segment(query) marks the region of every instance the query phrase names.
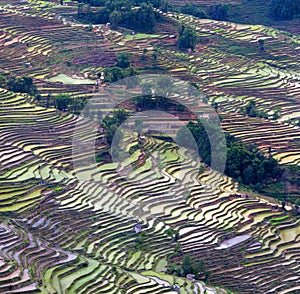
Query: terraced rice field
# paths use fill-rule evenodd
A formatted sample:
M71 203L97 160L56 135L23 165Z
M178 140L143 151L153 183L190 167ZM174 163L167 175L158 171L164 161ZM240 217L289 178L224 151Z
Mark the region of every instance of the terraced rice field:
M70 115L64 119L67 123L60 127L61 116L54 111L30 106L38 121L28 116L28 111L10 109L10 115L19 114L14 128L6 129L11 120L2 116L1 131L1 165L3 169L1 175L2 252L3 268L14 267L6 274L2 274L8 284L10 275L16 281L9 286L1 285L2 291L12 289L25 292L36 288L45 293L104 293L119 293L123 289L128 293L135 291L146 291L152 293L171 293L169 285L180 284L184 294L199 286L181 278L164 275L159 266L168 253L172 253L176 244L165 232L170 226L179 232L179 241L184 252L188 252L196 258L204 259L212 272L210 280L213 284L221 284L236 290L249 293L255 288L258 293L274 293L274 289L284 289L297 286L296 280L288 278L298 276L298 259L297 248L299 232L298 221L265 200L236 198L229 197L237 191L234 183L228 178L209 170L199 177L196 164L188 152L179 153L175 144L148 138L144 144L144 149L161 153L161 166L154 165L153 160L149 160L129 178L120 177L122 170L117 171L109 166L87 167L90 173L103 182L79 182L72 172L66 172L69 162L68 138L64 143L64 148L58 148L58 137L65 133L66 138L76 117ZM265 278L255 279L255 272L262 272L266 269L280 268L280 275L275 271L272 283L266 283L267 273ZM136 246L136 234L132 230L138 219L145 237L142 249ZM236 234L250 236L230 245L230 252L223 244L230 241ZM175 178L179 161L185 172L183 178ZM59 128L59 133L47 133L48 128ZM191 198L184 199L185 191L189 191ZM267 220L276 219L286 216L276 223ZM131 163L139 159L133 153ZM26 129L19 127L26 122ZM249 283L249 276L253 276L253 281ZM7 107L0 112L7 113ZM42 132L45 139L39 137ZM48 127L42 125L44 120ZM141 178L142 173L148 175ZM49 152L36 152L41 150ZM283 284L282 277L286 280Z
M172 286L179 285L181 293L227 293L226 288L238 293L299 293L300 232L299 219L291 213L292 207L282 210L277 202L261 197L238 197L238 185L230 178L205 167L203 173L199 174L201 164L190 150L178 148L176 144L149 136L141 143L137 136L124 136L125 147L138 146L136 151L119 163L88 164L80 168L73 166L72 142L75 126L87 141L94 135L88 130L100 128L98 124L85 118L36 105L32 97L0 88L0 293L177 293ZM299 36L286 36L282 32L262 26L239 25L231 23L197 19L183 15L165 14L165 18L176 22L180 21L195 28L199 37L209 39L208 43L199 45L193 53L178 53L167 34L129 36L100 26L90 33L83 25L62 21L58 16L67 9L47 2L12 2L11 6L0 0L0 69L19 76L26 75L33 78L44 100L49 95L68 92L74 97L96 98L103 113L110 111L113 103L124 100L121 86L110 94L89 84L104 67L115 65L118 52L126 51L132 53L135 68L146 70L150 63L153 45L162 47L156 64L166 73L198 84L212 103L216 102L223 117L222 128L246 143L258 145L261 150L268 151L272 146L272 155L284 164L300 164L298 147L299 127L291 124L300 119L298 103L300 98L299 55ZM203 260L210 274L205 284L203 275L195 281L165 272L172 262L181 262L183 254L190 254L194 261ZM268 112L269 119L253 118L240 114L238 110L252 100L256 102L259 109ZM65 78L75 74L90 82L76 84L52 80L60 74ZM156 127L170 134L175 133L179 126L172 127L172 120L161 122L155 118ZM194 104L190 97L175 97L192 109L196 109L202 102ZM266 52L260 52L256 41L265 38ZM83 159L93 156L93 150L86 149L81 155ZM274 121L271 114L280 106L280 117ZM171 228L178 233L177 241L166 232ZM144 47L149 49L145 61L141 59ZM153 118L141 115L145 122L153 123ZM141 232L135 232L136 224L140 224ZM80 177L88 177L89 181L80 181ZM250 47L247 54L240 48ZM104 134L98 134L99 142ZM100 152L103 145L96 146Z

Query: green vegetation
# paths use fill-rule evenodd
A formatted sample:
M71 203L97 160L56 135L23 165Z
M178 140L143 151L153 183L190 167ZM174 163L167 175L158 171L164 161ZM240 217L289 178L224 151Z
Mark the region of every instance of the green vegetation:
M198 146L199 154L204 162L210 165L211 163L211 148L215 148L216 154L218 158L217 162L221 162L224 161L225 155L224 151L227 147L222 145L222 141L223 135L221 130L214 121L213 117L211 120L201 120L196 123L189 121L186 128L181 128L177 133L177 138L178 142L181 142L184 147L193 148L193 143L189 139L188 133L191 132ZM206 128L211 135L212 133L212 137L208 138ZM213 146L210 145L210 139L212 143L213 141Z
M117 58L117 66L124 69L124 68L128 68L130 66L131 62L131 56L130 54L126 52L123 52L119 54Z
M133 34L129 35L126 35L125 38L126 41L132 40L147 39L157 38L161 36L156 34L150 34L139 33L132 35Z
M68 106L71 100L71 98L69 94L65 94L61 93L54 97L54 106L61 111L62 111L68 108Z
M256 103L255 101L250 101L246 107L244 109L243 106L240 110L240 113L245 114L251 117L257 117L264 118L268 118L268 114L264 111L261 111L257 110ZM278 112L276 112L275 117L279 118L278 117Z
M178 231L177 231L172 228L168 228L170 229L166 230L166 234L170 237L174 238L174 241L177 242L179 237L179 235Z
M131 55L125 52L122 53L117 56L117 66L110 67L104 69L104 81L110 83L111 83L124 79L124 78L137 76L138 72L132 67L131 66ZM132 79L128 79L126 82L127 87L129 88L134 86L136 80L133 78Z
M180 11L185 14L189 14L200 18L208 18L208 16L205 10L201 8L197 5L192 2L186 2L181 8L180 6Z
M276 160L272 158L266 158L263 154L258 151L257 147L253 146L247 146L238 141L232 136L226 134L227 142L227 155L226 168L225 172L230 176L238 180L243 183L259 190L260 191L261 185L267 184L274 181L279 181L282 174L282 171L279 166Z
M275 20L288 20L293 19L293 18L296 14L300 12L300 1L298 0L272 0L271 2L270 13L270 17Z
M153 7L160 8L167 12L168 6L168 1L164 0L160 1L133 1L120 0L116 1L105 1L107 2L99 1L81 1L87 3L88 7L88 12L84 12L84 5L79 3L78 10L78 18L82 20L88 21L94 23L105 23L110 22L113 29L121 26L138 31L145 32L151 32L155 26L158 16L153 12ZM100 10L96 10L98 11L92 13L91 6L105 6ZM133 8L138 5L139 6L138 10Z
M112 141L119 126L128 118L129 114L123 109L117 109L119 110L114 110L111 115L104 118L103 121L103 125L106 131L107 141L110 146L112 142ZM120 132L119 134L118 132L119 141L121 137L121 136Z
M197 262L194 261L189 254L185 254L182 258L182 262L180 265L173 263L170 264L167 271L168 273L173 274L180 276L184 276L184 277L189 274L190 274L194 275L196 279L199 279L199 276L204 276L204 281L207 281L209 277L209 271L207 271L205 263L203 260L201 260Z
M34 80L30 77L24 76L20 77L12 77L7 81L7 85L8 89L14 92L17 92L26 93L33 96L37 94L37 88L33 81ZM2 76L1 83L3 84L5 80L4 80Z
M120 25L129 14L142 24L151 6L167 11L173 8L167 1L120 1L91 0L80 4L82 14L93 21L107 13L102 22L111 22L117 32L107 26L73 23L72 18L76 15L77 3L72 1L63 6L57 3L33 1L4 7L1 11L0 147L0 245L5 256L0 257L1 271L0 293L159 293L179 291L183 293L201 292L206 293L264 293L297 291L299 271L296 265L299 258L298 242L299 236L299 161L300 145L298 124L300 115L297 110L299 61L296 56L299 45L299 37L268 27L204 20L184 14L153 12L157 23L153 29L154 38L148 34L135 34ZM188 123L204 162L211 163L210 149L215 151L219 160L228 158L225 174L216 172L198 160L196 152L177 146L173 136L180 125L162 116L154 120L145 110L163 110ZM249 4L258 4L257 0L240 0L228 5L228 19L235 5L241 5L244 17L257 10L248 11ZM14 85L30 93L30 79L16 80L21 77L30 77L38 90L34 97L11 91ZM108 84L138 73L164 73L157 79L140 75L119 83L113 91ZM222 116L222 130L235 136L226 135L226 142L216 119L204 120L210 115L209 104ZM191 14L205 16L199 4L187 3L182 9L189 9ZM74 78L78 83L67 83L64 79L78 76L91 77L96 83ZM187 147L191 147L188 134L180 130L180 140ZM180 25L184 29L180 37L184 45L178 50L176 36ZM120 126L134 109L137 113L124 128ZM130 87L136 98L122 102L129 97L123 90ZM74 146L74 131L83 138L83 142ZM121 108L107 115L113 101ZM189 29L198 35L195 41L187 41L194 33L187 37ZM64 83L56 83L48 78L59 75ZM224 18L216 5L214 18ZM17 76L10 90L7 84L13 75ZM115 163L110 163L116 153L123 155ZM196 1L209 7L212 1ZM203 121L197 122L194 117L203 114ZM270 1L261 5L267 12ZM92 121L76 116L83 108L82 115ZM212 135L209 142L206 133L207 128ZM194 87L204 94L198 97ZM226 286L222 290L212 285ZM87 142L95 142L91 149ZM290 171L282 175L283 168ZM122 139L122 144L112 144ZM126 130L133 127L134 133Z
M132 77L137 75L137 74L136 70L132 67L127 68L125 69L115 66L116 67L105 68L104 73L104 81L110 83L112 83L123 79L127 77Z
M0 87L2 87L6 86L7 82L7 79L4 77L6 76L0 75Z
M214 4L216 5L211 5L209 8L208 13L211 18L217 20L227 20L228 18L228 6L223 4Z
M190 122L187 124L188 130L183 128L178 131L177 136L178 141L183 143L187 147L192 147L187 135L186 132L190 131L193 135L198 146L199 154L205 163L211 165L211 148L217 148L218 152L217 153L221 160L222 156L226 156L226 165L225 172L227 175L236 179L241 183L261 191L262 186L275 181L279 181L282 174L282 172L276 160L272 158L267 158L254 146L248 146L239 141L229 134L226 135L227 148L221 147L221 138L222 134L220 128L215 124L213 120L207 121L203 120L196 123ZM206 129L209 129L213 136L212 138L208 138ZM227 149L227 154L221 151ZM214 146L210 146L212 142Z
M196 33L191 27L180 24L179 27L178 32L179 30L178 41L178 48L181 49L189 49L194 50L195 47L197 42L197 37Z

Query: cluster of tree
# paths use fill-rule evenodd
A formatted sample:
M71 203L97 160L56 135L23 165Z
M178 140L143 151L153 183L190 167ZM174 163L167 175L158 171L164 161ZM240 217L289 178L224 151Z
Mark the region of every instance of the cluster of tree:
M171 94L172 92L173 84L171 78L168 76L163 76L159 79L155 81L157 82L146 82L142 84L142 94L147 96L147 95L162 96L166 96ZM145 97L143 98L147 99L147 97Z
M288 20L293 19L296 14L300 12L300 1L298 0L272 0L270 8L270 17L275 20Z
M53 100L54 103L54 107L61 111L66 110L67 110L71 101L71 96L69 94L63 93L59 93L61 94L56 95Z
M163 76L154 82L144 82L142 85L142 95L136 98L134 101L137 110L147 110L151 109L167 111L173 111L183 113L188 113L191 111L182 104L177 101L173 99L167 97L174 93L174 86L173 82L171 78L167 76ZM198 96L197 84L195 87L195 83L190 83L188 90L189 91L189 95L193 95ZM203 96L203 101L207 102L207 98Z
M182 143L185 147L192 147L190 142L188 141L186 132L190 131L194 137L198 147L199 154L204 162L209 165L211 164L211 149L216 150L218 155L222 161L222 156L226 156L226 162L225 173L229 176L237 180L241 183L250 186L255 189L260 190L263 185L269 182L274 182L279 180L282 174L282 172L276 160L272 158L268 158L263 154L254 146L245 145L229 134L225 134L226 138L226 146L222 146L221 141L222 131L213 121L203 120L196 123L190 121L187 125L188 130L184 128L178 131L177 136L178 141ZM209 130L209 134L214 134L209 138L206 130Z
M153 5L153 7L162 9L164 8L165 9L169 4L169 0L128 0L125 2L129 2L131 5L135 6L139 6L144 3ZM108 7L114 3L121 2L123 2L119 0L115 1L113 0L79 0L80 3L85 3L95 7Z
M227 20L228 18L228 6L223 4L214 4L216 5L211 5L209 8L208 13L210 17L211 18L215 20Z
M92 5L90 6L98 7L102 7L106 5L104 4L108 1L106 0L79 0L79 3L86 3Z
M117 65L113 67L105 68L104 73L104 81L110 83L112 83L128 77L134 77L138 75L138 72L132 67L131 66L131 56L128 52L123 52L117 56ZM136 84L137 80L133 78L132 78L125 81L128 88L132 87Z
M121 6L112 5L112 7L108 9L109 11L109 17L112 28L115 28L119 26L122 26L130 29L142 31L152 31L156 23L156 18L155 14L153 10L153 6L142 3L138 9L132 9L129 2L124 2L128 5L119 7ZM112 2L116 4L119 2Z
M247 115L250 117L255 117L268 118L268 114L267 113L263 111L259 111L256 106L256 102L252 100L253 101L250 101L246 107L242 107L240 110L240 113Z
M217 156L216 161L220 162L224 162L226 155L226 148L224 140L223 141L224 136L221 129L214 120L214 118L212 118L208 120L202 120L195 123L190 121L187 125L187 128L181 128L177 133L177 142L181 142L181 144L185 147L194 149L194 144L190 141L189 136L190 132L192 134L198 147L198 151L204 163L211 165L212 158L211 157L211 151L213 147L214 153ZM207 133L211 134L209 139Z
M39 94L35 96L35 101L40 105L47 108L52 107L54 107L61 111L68 111L76 114L80 114L80 113L84 107L87 101L87 97L71 97L70 94L66 93L61 93L51 97L50 93L42 99L41 95L39 95Z
M12 77L7 80L4 76L0 75L0 86L3 87L7 88L11 91L15 92L26 93L32 96L38 95L37 94L37 88L33 81L34 80L30 77L25 76L19 77Z
M120 53L117 57L117 66L124 69L125 68L126 68L130 67L131 63L131 54L127 52L124 52Z
M197 43L197 36L195 30L190 27L191 26L186 26L182 24L179 25L178 34L179 32L177 41L179 50L180 49L189 49L194 50L195 47Z
M142 84L142 96L137 97L135 102L137 109L147 110L152 109L168 111L171 108L175 109L178 111L185 111L185 107L183 105L179 104L175 101L168 98L169 95L172 94L173 88L173 83L170 77L163 76L155 82L146 82Z
M87 3L88 7L85 12L83 4L79 4L78 9L78 17L90 22L95 23L105 23L110 22L113 29L120 26L135 30L147 32L151 32L155 25L157 18L160 16L154 12L153 7L157 7L166 11L168 7L169 3L167 0L145 0L141 1L135 0L130 1L128 0L106 1L104 4L103 1L97 0L85 0L81 2ZM91 5L100 6L104 6L103 8L97 11L93 12L90 8Z
M115 134L116 134L117 130L122 123L128 118L129 114L123 109L116 109L118 110L114 110L111 115L107 116L104 118L102 123L105 130L106 131L107 141L108 144L111 145L113 139ZM116 135L121 136L120 132L119 131Z
M112 83L128 77L133 77L137 75L137 71L132 67L129 67L124 69L120 67L116 66L108 68L105 68L104 73L104 81L110 83ZM128 82L132 81L132 82L136 80L128 80ZM130 85L126 85L129 86L130 88Z
M179 265L175 263L171 263L167 271L168 273L177 275L178 276L184 276L184 277L189 274L195 275L195 279L199 279L199 275L205 276L204 281L207 281L209 277L209 272L206 267L205 262L201 260L197 262L193 260L189 254L185 254L182 259L182 263Z
M196 17L203 18L208 18L208 16L205 10L204 10L197 5L192 2L186 2L180 9L180 10L182 13L192 15Z
M225 173L230 176L238 180L245 185L249 185L253 188L260 190L263 185L270 182L274 182L280 180L281 174L282 176L282 171L279 166L277 160L271 157L268 158L258 150L256 146L251 146L245 145L228 134L226 135L227 147L227 159Z

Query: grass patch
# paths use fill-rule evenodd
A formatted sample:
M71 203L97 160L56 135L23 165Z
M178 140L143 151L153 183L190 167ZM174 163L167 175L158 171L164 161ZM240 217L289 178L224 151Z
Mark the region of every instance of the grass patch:
M131 35L126 35L125 38L126 41L132 40L145 39L157 38L161 36L159 35L153 34L149 34L137 33L139 34Z

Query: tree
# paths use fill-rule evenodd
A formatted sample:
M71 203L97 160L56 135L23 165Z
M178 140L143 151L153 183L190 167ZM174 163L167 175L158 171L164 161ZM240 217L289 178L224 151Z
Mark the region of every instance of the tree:
M138 77L138 73L133 67L129 67L124 70L124 77L128 78L129 76L130 78L125 80L126 85L127 89L132 88L138 85L138 81L139 81Z
M0 87L2 87L6 85L7 81L5 77L1 75L0 76Z
M228 18L228 6L223 4L216 4L209 7L209 14L212 19L219 20L227 20Z
M142 84L142 95L152 95L152 88L154 87L152 83L150 82L146 82Z
M178 44L178 48L181 49L186 49L191 48L189 49L194 50L195 47L197 42L197 36L195 30L188 26L185 26L181 24L179 27Z
M107 82L112 83L122 79L126 76L124 76L124 71L119 67L112 67L110 68L105 68L104 73L104 81Z
M247 185L248 185L253 182L253 178L254 172L253 167L250 165L249 165L244 169L243 174L243 182Z
M184 275L190 274L194 271L193 270L192 260L189 254L185 254L183 257L182 262L182 270Z
M45 107L48 108L50 107L50 103L51 97L49 92L46 98L46 103Z
M208 17L205 11L202 9L198 7L193 3L191 2L186 2L181 8L181 12L185 14L189 14L200 18L206 18Z
M117 66L121 68L126 68L130 66L131 62L131 56L130 54L126 52L124 52L120 53L117 57Z
M256 108L256 102L252 100L252 101L249 102L245 108L244 107L240 109L240 113L246 114L247 115L251 117L257 117L264 118L268 118L268 114L265 111L259 110Z
M249 115L251 117L256 117L256 112L257 114L256 107L256 102L252 100L252 101L249 102L245 109L247 115Z
M162 76L157 82L156 89L156 94L160 96L164 96L164 97L171 93L173 86L172 88L173 84L172 81L169 76Z
M273 115L273 119L276 120L280 117L281 113L281 108L279 107L277 108L275 108L274 111Z
M10 90L14 91L15 92L28 93L28 94L33 96L37 94L37 89L34 83L33 84L33 80L31 77L23 76L24 77L13 78L9 80L7 84Z
M163 12L167 13L168 12L168 8L170 4L169 0L162 0L159 2L161 2L160 4L160 8Z
M261 51L264 51L265 48L264 45L265 42L264 39L258 39L258 41L260 48Z
M148 54L148 49L146 48L144 48L143 51L142 59L144 60L146 56L147 52Z
M153 68L156 67L156 63L158 58L158 54L157 50L154 50L152 56L152 66Z
M216 102L215 101L212 105L212 107L216 110L214 111L218 111L219 107L219 104Z
M125 83L128 89L129 88L134 87L138 82L138 76L137 78L138 73L133 67L129 67L125 69L116 66L108 68L105 68L104 73L104 81L110 83L112 83L120 80L127 77L131 77L130 79L126 79L126 80L122 82Z
M186 148L193 148L194 146L193 142L190 139L192 135L191 136L191 132L187 127L183 127L179 129L176 134L176 142L177 142L182 146Z
M128 115L128 113L123 109L117 109L119 110L114 110L112 114L110 116L106 116L103 120L103 125L106 131L107 141L110 146L112 142L115 134L117 131L119 126L127 119ZM120 140L122 137L122 132L118 132L117 134L117 138L116 139Z
M61 93L54 97L54 106L61 111L62 111L68 108L69 102L70 104L71 99L70 95L65 93Z
M143 120L140 118L136 119L134 122L135 128L139 134L142 133L143 125Z
M121 13L117 11L113 11L109 16L110 21L112 29L116 29L121 21Z
M152 31L156 23L155 15L154 14L152 5L147 5L146 3L142 3L142 4L138 10L137 11L135 17L136 22L133 26L133 28L137 28L144 31Z
M298 0L272 0L270 10L270 17L275 20L288 20L293 19L294 15L298 12L300 8L300 4Z
M37 102L38 104L41 100L42 96L39 94L38 93L35 97L35 99Z
M213 150L216 157L217 155L220 160L224 160L224 156L226 156L226 160L225 173L229 176L239 180L240 183L248 185L252 188L259 187L270 182L278 181L282 175L282 171L279 167L277 160L273 158L267 158L254 146L245 145L229 134L225 134L226 140L226 146L223 147L222 132L213 119L208 120L201 120L196 123L190 121L187 125L188 130L180 129L177 133L176 141L181 143L185 147L192 148L191 140L189 140L189 132L191 132L197 144L199 154L204 163L211 165L211 154ZM210 138L208 137L207 133L212 134Z

